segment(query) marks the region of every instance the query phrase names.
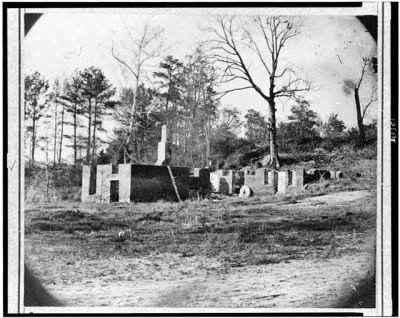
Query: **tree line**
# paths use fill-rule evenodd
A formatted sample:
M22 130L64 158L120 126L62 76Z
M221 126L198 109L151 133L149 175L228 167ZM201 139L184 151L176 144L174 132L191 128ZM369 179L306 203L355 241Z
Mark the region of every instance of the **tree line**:
M170 55L164 58L155 70L149 71L149 62L160 56L163 48L162 39L162 30L145 25L135 38L129 31L130 49L128 53L113 44L111 54L131 80L118 93L100 68L92 66L75 72L65 80L55 80L52 84L38 72L25 76L25 144L30 164L35 163L35 151L39 148L46 153L46 161L55 165L65 161L65 147L72 148L73 163L154 163L156 159L156 149L162 125L167 124L172 159L171 164L183 166L196 166L221 165L241 149L241 153L262 146L270 153L268 164L279 168L278 148L284 149L283 143L303 144L319 138L332 139L344 134L345 126L336 113L331 115L324 123L305 98L304 93L312 90L311 82L298 75L294 67L283 64L281 53L292 38L299 36L300 28L293 22L283 17L257 17L245 22L233 17L219 17L213 28L208 29L212 38L194 50L192 54L180 59ZM267 116L251 109L242 117L239 110L221 106L221 97L234 91L252 89L266 101ZM364 120L365 114L375 97L371 93L371 99L362 105L359 95L360 87L370 66L370 59L365 59L359 81L345 81L342 88L347 95L354 89L357 114L358 130L350 129L348 133L357 133L361 146L367 143ZM250 49L262 67L268 85L260 85L256 80L243 48ZM277 101L282 99L293 105L287 121L278 123L276 119ZM235 84L234 88L221 90L223 84ZM238 137L243 126L245 130L245 137Z

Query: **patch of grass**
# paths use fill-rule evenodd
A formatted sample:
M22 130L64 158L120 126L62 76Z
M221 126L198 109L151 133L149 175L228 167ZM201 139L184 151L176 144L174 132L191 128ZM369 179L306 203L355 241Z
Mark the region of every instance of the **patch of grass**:
M33 205L27 205L25 222L27 233L33 235L39 235L43 238L57 232L51 239L52 244L68 242L77 249L76 253L87 254L81 245L84 239L84 249L91 249L93 255L98 254L105 257L116 250L115 238L119 231L129 231L129 237L119 245L126 255L147 255L151 253L174 253L186 256L204 255L221 258L233 266L271 264L275 262L285 262L291 259L320 258L334 257L359 250L362 246L357 235L375 228L375 210L376 204L374 196L345 206L312 206L312 210L304 206L297 208L295 201L305 197L303 193L278 199L274 198L274 205L265 197L247 201L231 198L219 202L205 201L177 203L161 202L146 204L118 204L114 205L89 203L65 203ZM288 207L288 202L294 203Z

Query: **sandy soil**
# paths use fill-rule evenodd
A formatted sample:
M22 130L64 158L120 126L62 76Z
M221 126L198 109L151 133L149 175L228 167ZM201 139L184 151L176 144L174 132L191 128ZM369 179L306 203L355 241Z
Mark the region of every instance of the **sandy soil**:
M334 307L339 296L354 289L360 279L367 275L373 256L367 253L360 253L355 255L332 259L323 262L307 261L290 261L289 263L258 266L247 266L243 268L226 268L216 260L196 257L183 259L176 255L160 255L141 259L117 258L103 261L99 264L81 263L80 268L93 268L85 272L86 278L70 281L64 277L54 280L52 284L46 284L47 289L70 306L114 306L151 307L241 307L245 308L266 307ZM79 275L79 269L71 271L71 275Z
M52 253L45 253L48 243L41 243L41 233L33 233L26 236L26 253L29 264L38 275L48 290L69 306L120 306L143 307L230 307L252 308L259 307L267 308L276 307L294 308L305 307L337 307L340 297L348 293L357 293L357 285L360 280L372 274L374 259L374 230L353 234L350 244L358 245L352 252L330 254L326 247L320 247L320 255L309 256L305 259L292 259L273 264L248 265L236 267L218 257L209 257L197 255L187 257L177 253L162 253L156 252L145 255L126 255L122 252L110 249L109 258L73 258L74 247L67 241L51 247ZM292 213L308 211L326 206L335 206L356 205L370 195L366 190L331 194L302 200L295 203L275 204L276 209L285 209L286 213ZM281 216L274 215L274 221Z

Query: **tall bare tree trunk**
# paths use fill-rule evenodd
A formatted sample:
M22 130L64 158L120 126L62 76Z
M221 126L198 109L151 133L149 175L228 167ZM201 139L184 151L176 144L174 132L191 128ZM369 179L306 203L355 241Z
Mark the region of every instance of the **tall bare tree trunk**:
M210 142L209 131L209 127L207 127L205 133L206 149L206 153L205 158L206 162L205 166L208 167L210 158Z
M57 145L57 126L58 122L57 122L58 104L56 99L55 106L56 106L55 111L54 131L54 142L53 159L53 165L54 167L56 163Z
M169 121L168 105L169 103L169 93L168 91L166 99L165 112L166 116L165 123L167 127L167 140L169 140L171 129Z
M74 164L78 163L77 162L77 105L75 102L74 109L74 115L73 113L74 121Z
M35 156L36 138L36 113L34 110L32 121L32 134L31 151L31 164L34 165Z
M364 146L366 144L366 140L363 122L363 118L361 112L361 108L359 96L359 90L356 86L354 89L355 102L356 104L357 118L357 122L359 130L359 138L360 146Z
M59 165L61 163L62 155L63 136L64 120L64 110L65 112L64 106L62 106L61 123L60 141L59 148L59 152L58 161Z
M139 88L139 77L136 81L134 96L133 102L134 100L134 102L132 106L132 110L133 114L131 124L131 134L133 138L133 142L134 150L133 148L134 154L134 156L137 157L138 148L137 141L138 143L137 133L134 126L134 122L136 119L137 108L137 104L138 98L137 99ZM138 74L140 74L140 67L138 70Z
M92 161L95 157L96 145L96 136L97 118L97 100L95 101L94 110L94 115L93 130L93 134L92 151Z
M46 142L46 177L46 199L48 203L49 201L49 193L50 181L48 167L49 169L49 141L47 137Z
M280 166L278 152L277 144L276 139L277 139L276 134L276 110L274 102L273 101L270 105L270 113L271 111L270 120L270 165L276 168L279 168Z
M269 98L268 102L270 109L270 161L270 165L275 168L279 168L280 166L278 154L277 144L276 129L276 117L275 96L274 92L275 86L275 72L276 68L274 68L270 77Z
M311 87L311 83L298 77L292 78L294 71L289 65L282 67L278 70L278 65L281 59L280 56L282 48L286 47L286 42L299 34L299 30L294 23L284 17L255 17L251 23L255 27L250 29L243 24L237 24L234 16L220 16L218 20L219 27L210 29L215 39L210 41L215 44L212 50L215 52L213 59L218 62L226 64L228 72L224 75L226 83L238 79L244 80L248 82L248 86L244 86L225 91L224 94L234 91L252 88L269 104L270 114L270 164L276 168L279 168L279 161L276 134L275 99L284 98L292 98L302 92L310 91ZM258 58L262 65L266 76L268 73L270 82L269 88L269 92L264 91L255 81L247 63L240 52L241 48L237 44L243 40L246 37L248 46L257 54ZM258 33L264 40L265 45L261 46L259 38L254 38L254 33ZM285 78L285 83L274 82L279 78ZM279 85L276 89L275 84ZM245 31L245 37L243 35Z
M88 117L88 134L87 147L86 160L88 164L91 162L90 157L91 139L91 124L92 118L91 107L91 100L89 99Z
M124 163L126 164L127 162L130 145L133 141L134 152L136 156L137 150L137 142L134 129L134 122L136 118L137 95L137 94L139 87L139 77L135 75L136 81L133 93L133 102L131 106L131 119L129 124L128 135L126 142L126 146L124 148ZM140 68L139 68L138 73L139 75L140 69ZM132 158L132 154L130 154L131 159Z

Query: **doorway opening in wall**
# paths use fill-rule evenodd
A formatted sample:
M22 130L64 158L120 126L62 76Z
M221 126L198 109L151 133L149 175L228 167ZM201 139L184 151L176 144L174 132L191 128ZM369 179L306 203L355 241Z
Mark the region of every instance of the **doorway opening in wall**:
M278 173L275 171L271 172L273 173L273 192L274 194L277 193L278 189Z
M118 202L119 200L119 181L117 180L112 180L110 183L110 202Z
M265 185L269 184L268 171L269 170L264 169L264 183Z
M92 164L90 167L89 187L89 194L91 195L96 193L96 184L97 166Z

